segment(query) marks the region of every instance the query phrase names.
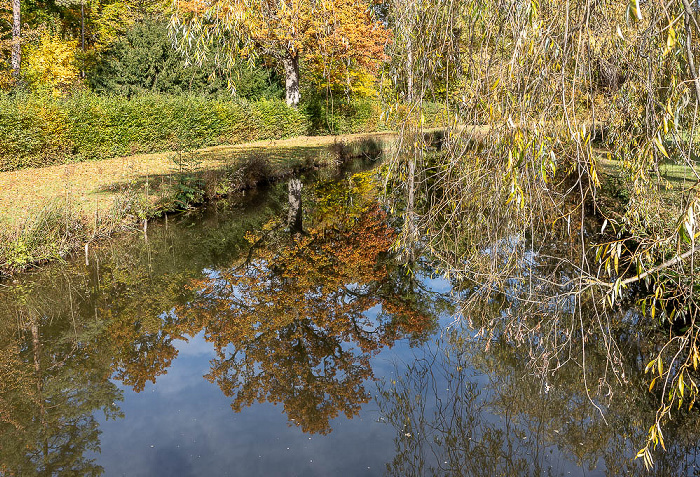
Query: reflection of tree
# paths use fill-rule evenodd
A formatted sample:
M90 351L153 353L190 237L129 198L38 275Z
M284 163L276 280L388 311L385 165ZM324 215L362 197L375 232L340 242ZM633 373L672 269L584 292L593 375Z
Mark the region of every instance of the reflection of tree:
M219 203L214 207L214 213L195 227L187 216L180 217L183 223L167 226L151 226L148 240L132 240L121 243L114 249L102 254L102 263L97 276L84 285L83 295L92 295L92 300L83 303L82 313L87 316L94 314L102 326L102 348L112 356L113 377L138 392L165 373L178 354L173 342L184 337L187 331L170 311L179 304L187 302L191 297L185 285L200 274L201 269L221 261L227 262L249 244L243 236L246 231L260 227L270 215L274 215L286 193L282 187L270 188L266 193L258 191L249 193L251 202L244 211Z
M113 377L131 387L137 392L142 391L148 381L155 382L156 378L165 373L177 355L173 342L181 336L170 314L162 312L173 306L177 302L182 291L174 289L173 284L186 281L181 277L170 277L172 281L155 280L146 273L140 274L135 272L129 275L130 280L142 279L131 283L140 283L142 288L131 287L140 291L136 296L125 296L116 293L110 296L117 298L100 300L98 304L98 313L105 326L104 335L105 341L104 346L111 350ZM112 276L103 280L104 291L118 289L121 283L107 281L116 277Z
M121 393L109 379L111 362L95 350L94 329L72 314L67 303L65 308L48 309L38 306L30 290L25 294L18 288L17 302L5 307L4 312L14 308L16 321L10 327L8 322L0 331L0 447L0 471L9 475L99 475L103 469L85 456L86 451L99 451L99 430L94 413L100 409L108 416L117 416L118 409L115 403L121 399Z
M316 213L305 234L294 237L272 232L263 237L253 237L256 253L240 267L217 273L193 285L200 291L197 298L177 314L206 329L206 338L214 343L218 354L208 378L216 382L227 395L234 397L232 408L238 410L257 401L283 403L288 417L305 431L325 433L330 431L329 420L342 413L351 418L369 398L363 383L372 376L369 359L378 349L409 333L417 336L434 323L426 305L422 305L402 286L399 271L385 256L395 239L395 231L387 225L387 215L377 204L360 193L365 183L358 179L353 186L354 196L345 189L318 187L324 194L317 203Z
M138 391L165 372L178 352L172 343L185 332L169 310L191 298L183 286L199 274L202 268L218 261L227 262L248 244L243 235L246 230L255 229L279 208L274 200L251 193L254 205L244 210L215 210L216 214L198 228L189 227L192 220L181 216L184 225L152 226L148 242L133 237L104 246L98 257L90 255L91 267L86 269L82 260L68 262L21 279L19 284L0 288L0 475L91 475L101 473L101 468L85 456L91 451L99 451L99 430L96 416L101 409L108 417L118 416L121 393L110 378L114 378ZM287 199L282 189L270 192Z
M655 406L644 385L634 381L609 390L624 397L605 409L605 420L598 412L592 412L587 389L580 377L578 365L571 362L543 381L528 368L527 352L502 339L490 340L489 352L483 352L484 343L473 340L470 330L455 331L448 343L427 351L425 356L409 365L407 370L381 390L378 399L383 416L396 430L396 455L387 468L390 475L565 475L567 467L593 469L604 464L607 475L639 475L645 473L643 462L633 459L635 450L646 437L646 431L639 424L654 416ZM659 455L653 475L688 475L699 449L700 421L696 416L685 416L676 429L667 431L667 452ZM604 353L591 352L588 356L591 372L604 370L607 360Z

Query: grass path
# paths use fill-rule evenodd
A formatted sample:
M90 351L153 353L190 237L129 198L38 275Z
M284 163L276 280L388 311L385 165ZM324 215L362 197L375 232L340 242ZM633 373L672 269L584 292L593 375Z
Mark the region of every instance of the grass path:
M145 183L147 179L154 182L167 180L177 172L172 152L165 152L67 164L0 173L0 224L11 227L25 220L51 200L56 198L65 197L76 203L86 217L94 216L96 210L104 210L111 206L119 192L130 185ZM321 154L336 142L349 143L364 139L388 141L394 137L392 132L333 136L304 136L284 140L260 141L229 146L215 146L194 151L202 171L217 170L243 157L262 154L271 166L286 164Z

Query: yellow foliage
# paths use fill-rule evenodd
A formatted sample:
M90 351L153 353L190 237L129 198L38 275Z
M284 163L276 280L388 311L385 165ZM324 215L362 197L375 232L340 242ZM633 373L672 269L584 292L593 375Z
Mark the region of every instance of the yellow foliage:
M39 44L27 54L26 69L27 78L36 89L49 88L55 95L65 90L71 85L76 83L79 79L79 71L75 63L75 54L78 49L78 44L77 40L66 41L57 36L44 32L41 37Z
M357 97L376 98L379 94L377 87L378 80L376 76L362 67L347 67L338 74L331 68L324 68L324 66L317 63L312 60L308 62L310 82L320 89L339 87L343 87Z
M93 47L98 50L102 50L115 41L126 32L127 28L134 24L135 17L128 4L121 2L116 2L104 5L96 2L90 5L96 37Z
M14 79L9 69L0 69L0 90L9 90L15 84Z

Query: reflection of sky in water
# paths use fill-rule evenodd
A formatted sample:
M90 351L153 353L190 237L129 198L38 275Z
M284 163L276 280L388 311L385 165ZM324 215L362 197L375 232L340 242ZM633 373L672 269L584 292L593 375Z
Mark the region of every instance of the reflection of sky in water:
M381 420L379 410L374 400L367 403L355 419L348 419L342 414L331 422L332 431L329 435L304 434L298 426L290 425L281 404L255 404L235 414L230 407L231 398L225 396L216 385L203 378L210 370L210 361L216 357L212 344L203 339L205 333L201 332L187 341L174 342L178 354L166 374L158 377L155 384L149 382L142 393L134 393L130 388L120 385L124 392L124 400L121 406L126 418L100 422L102 454L95 456L107 475L338 475L381 475L394 452L394 429ZM413 360L413 351L406 340L401 340L390 349L385 349L371 361L375 377L391 379L395 372L396 362ZM449 282L440 278L423 279L424 286L435 293L449 293ZM382 307L376 306L364 313L371 321L375 319ZM376 386L366 382L366 389L373 395ZM209 269L207 275L211 277L216 273Z
M256 403L236 414L231 408L232 398L225 396L217 384L205 379L216 356L213 347L201 332L188 340L173 342L179 354L165 374L157 377L156 383L147 382L144 391L137 394L129 387L116 383L124 393L124 401L118 405L126 417L108 421L99 413L102 453L86 455L105 468L105 475L217 476L222 475L382 475L397 453L397 442L415 440L419 436L408 436L390 422L375 399L364 405L356 417L348 420L343 413L329 423L332 429L328 435L304 434L300 427L289 421L282 404ZM423 452L427 461L441 467L446 462L445 449L430 442L439 432L433 421L436 409L454 400L464 389L450 389L449 375L457 358L453 351L446 367L436 365L435 357L446 350L448 331L457 330L468 340L474 337L476 331L461 328L451 313L440 316L438 329L424 346L412 349L407 339L399 340L371 358L372 370L377 382L365 382L365 389L376 399L383 385L406 378L412 365L419 371L427 369L425 388L410 391L424 397L424 416L428 424ZM478 392L475 402L479 424L469 438L481 442L485 428L512 433L519 426L513 421L533 419L524 409L506 409L491 405L487 389L500 379L520 380L525 378L505 367L491 376L466 365L462 375ZM525 430L514 441L514 454L531 462L537 459L555 475L582 474L571 453L562 455L557 446ZM449 298L453 289L445 278L417 275L424 291L421 299L434 293ZM498 244L498 253L504 255L526 244L522 238L511 237ZM527 251L521 256L520 269L529 273L543 257ZM477 464L458 469L468 475L493 475L494 468ZM362 327L371 330L382 310L380 304L364 312L370 323ZM571 311L571 297L547 303L550 309ZM544 389L534 389L526 395L534 407L544 401ZM519 280L511 280L504 291L515 299L523 285ZM221 272L207 267L202 274L213 281L221 280ZM342 343L343 350L360 354L356 343ZM597 471L586 470L585 475L603 475L604 462L599 461ZM357 294L360 285L351 282L345 288ZM486 454L494 462L503 459L502 453ZM545 432L549 421L544 419L538 432ZM441 474L457 473L443 466ZM624 319L631 321L639 317L627 314ZM234 289L232 297L241 298L240 292ZM493 254L496 248L483 250L487 254ZM228 353L234 351L230 344L224 349ZM482 352L486 359L498 359Z
M332 431L329 435L304 434L299 427L289 423L281 404L257 403L235 414L230 407L231 399L223 394L217 386L202 377L210 371L210 361L216 357L213 346L205 340L203 331L187 341L174 342L179 354L166 374L157 378L156 384L148 383L144 391L138 395L124 386L123 419L101 422L102 454L96 456L98 463L105 468L105 475L175 475L179 476L224 475L382 475L395 453L396 429L388 423L374 400L366 404L354 419L348 419L342 414L331 422ZM439 330L423 349L411 348L407 340L401 340L372 359L372 366L377 383L366 383L367 390L374 396L381 386L399 378L410 363L426 361L425 350L436 350L436 341L445 344ZM451 391L445 375L436 370L431 383L433 399L429 392L425 410L428 420L434 411L437 397L449 398ZM425 288L433 293L450 294L450 285L445 279L420 277ZM479 417L488 425L500 425L504 418L486 411ZM467 376L481 388L488 384L489 377L471 370ZM558 461L551 462L558 471L577 469L572 463ZM365 313L370 318L375 318L380 309L377 305ZM453 316L441 316L442 327L453 322ZM428 458L437 461L445 458L438 450ZM483 475L489 475L485 468Z
M378 410L370 402L355 419L348 420L342 415L332 422L333 432L326 436L304 434L297 426L290 426L281 405L256 404L236 414L230 409L230 398L223 395L216 384L209 383L202 376L209 371L209 360L214 358L214 352L201 333L187 342L178 342L179 355L166 374L137 395L129 389L124 389L123 419L101 423L102 454L96 457L109 475L379 475L387 456L393 452L392 439L394 430L377 422Z

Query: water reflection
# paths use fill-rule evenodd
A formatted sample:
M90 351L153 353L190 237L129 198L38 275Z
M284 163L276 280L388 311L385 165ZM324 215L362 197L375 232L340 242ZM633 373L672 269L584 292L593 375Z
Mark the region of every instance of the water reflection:
M379 349L407 336L416 341L434 329L436 322L431 301L418 299L417 283L387 253L397 237L386 213L377 203L370 173L352 176L345 188L333 183L321 184L312 191L315 208L304 223L310 223L301 234L300 218L287 230L277 219L263 226L263 233L249 234L251 249L243 263L231 268L209 273L209 277L192 282L192 289L197 291L197 297L175 313L189 324L191 333L203 328L218 352L207 379L217 383L225 394L234 398L232 408L237 411L256 402L282 403L289 419L306 432L330 433L330 420L342 413L351 419L370 398L364 385L373 375L369 360Z
M97 451L100 447L98 422L94 413L101 411L111 419L120 416L117 404L122 396L116 385L108 379L111 373L110 362L98 351L101 345L101 336L94 323L83 319L69 305L74 302L67 301L63 307L37 299L38 288L30 287L16 287L14 313L3 313L0 332L0 450L0 471L9 475L100 475L102 468L84 455L89 451ZM73 290L60 283L57 291L71 295Z
M220 257L226 261L240 252L244 231L254 228L267 216L278 213L272 197L264 196L258 206L247 207L245 213L233 212L228 218L237 217L240 221L228 220L216 227L205 225L218 220L217 208L204 218L205 226L198 230L191 227L195 220L184 216L177 227L160 226L151 230L148 241L135 238L108 243L91 256L90 267L80 260L49 267L36 274L23 277L11 286L0 289L0 442L0 473L12 475L97 475L104 471L93 456L100 451L100 414L109 419L123 417L119 408L124 386L139 391L165 373L178 354L173 342L183 335L176 320L166 312L189 298L185 285L200 274L202 267Z
M523 261L505 264L518 273L510 279L483 285L459 276L436 283L433 257L416 255L409 267L395 258L398 224L378 199L372 173L359 173L343 179L278 185L248 197L247 202L232 208L220 203L203 215L172 218L168 224L150 227L148 241L136 236L105 245L89 258L50 267L0 291L0 474L30 475L118 473L125 454L135 462L126 474L163 472L218 475L234 459L241 462L241 473L267 475L293 469L303 475L356 474L370 467L395 475L555 475L588 472L611 475L643 473L640 462L631 459L647 435L642 424L652 421L656 403L643 379L643 367L654 344L642 328L628 327L635 315L619 307L604 324L621 348L612 362L607 342L580 330L580 319L596 319L596 299L583 295L573 308L568 296L528 303L523 292L552 296L547 287L566 279L567 270L547 262L552 250L529 251L527 240L514 234L496 245L522 249ZM700 420L693 410L677 417L665 432L667 452L657 454L656 474L673 475L693 473L698 451ZM189 446L189 450L219 450L206 466L184 450L185 429L212 441ZM613 366L624 371L626 380L605 385L580 379L584 345L588 376L604 376ZM285 415L272 425L269 403L281 405ZM272 450L281 436L305 444ZM467 316L460 326L438 327L451 321L458 309ZM146 433L149 445L146 451L128 441ZM559 372L542 374L531 366L546 362ZM498 255L482 248L475 254L491 261ZM332 462L318 470L313 467L324 455ZM387 356L398 362L393 375L386 365ZM116 437L106 438L117 422L123 423ZM270 465L258 460L267 451ZM553 279L539 281L537 272ZM332 467L343 458L345 467ZM186 361L186 372L176 367Z
M284 219L290 209L284 185L279 185L234 213L215 206L205 217L150 227L148 239L115 241L93 255L88 266L81 260L48 268L2 291L0 314L0 471L11 475L58 474L93 475L104 471L93 456L100 451L99 413L111 418L123 417L118 405L127 389L139 393L168 371L178 355L178 341L203 333L218 353L206 377L232 398L235 412L256 402L281 403L290 421L306 432L328 434L332 419L342 414L351 419L370 398L366 385L373 377L370 358L404 336L419 344L435 329L437 309L446 305L440 296L425 296L418 282L393 260L390 251L396 232L389 216L378 203L371 174L358 174L346 180L319 182L294 194L295 201L303 198L292 228Z
M391 380L385 380L379 387L378 401L383 417L395 430L395 456L387 466L387 475L454 475L475 476L494 475L511 476L584 474L589 475L696 475L700 442L700 418L695 414L686 415L670 426L666 438L667 451L659 454L655 468L647 473L642 462L632 459L639 445L647 436L642 424L652 417L656 409L645 387L636 381L611 390L622 395L603 414L591 411L593 405L576 363L570 363L544 380L528 366L529 358L524 350L503 339L492 339L485 354L483 338L475 338L473 330L458 326L433 345L417 352L417 358ZM594 367L605 366L605 357L592 353L588 364Z

